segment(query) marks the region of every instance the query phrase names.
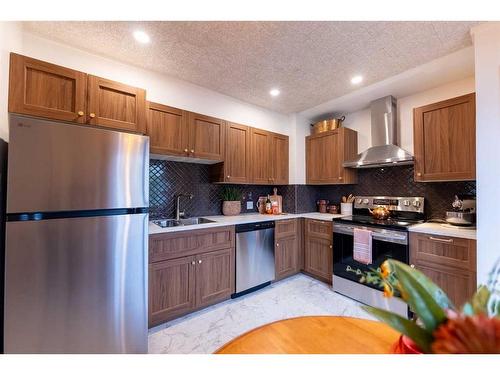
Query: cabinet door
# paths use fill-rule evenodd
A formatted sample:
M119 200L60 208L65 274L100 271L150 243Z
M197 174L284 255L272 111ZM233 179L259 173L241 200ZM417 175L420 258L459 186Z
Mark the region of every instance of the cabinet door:
M188 140L187 117L187 112L183 110L148 101L147 135L150 137L150 147L151 153L156 154L184 156L188 156Z
M89 124L96 125L121 130L140 133L145 133L146 129L146 95L145 90L95 76L88 75L88 100Z
M224 181L234 183L248 183L250 179L250 128L246 126L232 123L227 123L226 128L226 141L224 167L225 171Z
M317 278L328 283L332 283L333 263L333 249L332 243L333 235L332 223L316 220L306 219L305 224L305 228L304 271Z
M48 118L57 120L77 122L81 123L85 122L86 79L87 75L81 72L27 57L11 53L10 62L9 112L17 113Z
M282 220L276 221L275 228L275 267L276 279L280 279L298 273L300 269L299 258L299 234L298 219L288 219L286 220Z
M276 240L275 247L275 259L276 275L276 279L281 279L288 276L298 273L299 270L298 265L298 257L299 253L298 244L298 239L295 235L295 237L289 237Z
M197 255L195 260L196 264L196 307L198 308L210 305L229 298L234 291L235 285L235 279L234 266L235 262L234 255L234 248L229 248L221 250Z
M270 150L271 154L271 169L272 167L271 176L271 182L274 184L286 185L289 181L289 137L284 135L276 134L271 134L271 146Z
M466 95L441 102L414 109L415 181L436 181L475 180L475 93Z
M462 238L415 233L410 233L410 261L415 267L421 271L445 291L456 306L460 306L467 300L471 298L476 289L476 241Z
M476 274L471 272L458 271L458 270L449 268L425 264L419 264L417 263L415 267L428 277L446 293L455 306L460 307L472 297L476 289Z
M149 327L153 326L193 310L195 306L195 272L194 257L184 257L182 258L155 263L149 265Z
M341 161L339 151L339 132L329 132L327 133L313 136L306 138L306 165L307 183L314 184L333 184L342 183L341 178Z
M188 119L189 123L188 127L189 131L189 152L191 157L214 160L223 160L224 156L225 134L225 126L224 120L195 113L189 113Z
M251 133L251 182L255 184L271 184L271 177L270 142L270 133L264 130L252 128Z

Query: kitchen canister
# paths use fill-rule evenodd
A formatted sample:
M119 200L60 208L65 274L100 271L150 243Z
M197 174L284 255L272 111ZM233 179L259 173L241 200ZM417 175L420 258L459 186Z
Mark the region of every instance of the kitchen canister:
M341 203L341 214L344 215L352 215L353 208L353 204L351 203Z

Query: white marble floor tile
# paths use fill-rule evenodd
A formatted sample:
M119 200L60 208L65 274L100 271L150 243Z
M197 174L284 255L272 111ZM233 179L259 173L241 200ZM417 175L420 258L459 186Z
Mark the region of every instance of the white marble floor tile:
M254 293L218 304L150 329L149 334L149 353L181 354L196 353L212 353L225 343L246 332L261 325L286 318L311 315L330 315L358 317L372 319L369 315L361 309L359 303L336 293L327 285L305 275L300 274L281 281Z

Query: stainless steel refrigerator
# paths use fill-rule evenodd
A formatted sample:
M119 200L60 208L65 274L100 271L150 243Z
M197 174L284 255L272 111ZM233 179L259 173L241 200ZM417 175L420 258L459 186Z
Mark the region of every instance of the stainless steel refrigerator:
M147 353L147 256L149 139L145 136L10 115L7 188L7 211L5 257L4 353Z

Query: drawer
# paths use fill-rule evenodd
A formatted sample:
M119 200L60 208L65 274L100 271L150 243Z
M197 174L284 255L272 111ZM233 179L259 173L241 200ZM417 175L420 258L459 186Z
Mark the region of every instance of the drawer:
M277 239L289 237L293 237L297 236L298 232L297 223L297 219L287 219L285 220L279 220L275 221L275 239Z
M327 221L311 219L306 219L305 224L305 235L311 237L315 237L327 239L332 241L333 235L333 224L331 221Z
M149 236L149 263L154 263L160 261L217 250L230 248L234 247L235 235L234 226L212 228L195 230L187 230L179 232L156 234Z
M410 258L412 263L417 264L424 264L435 265L458 269L472 272L476 272L476 241L468 239L444 236L419 233L410 233Z

